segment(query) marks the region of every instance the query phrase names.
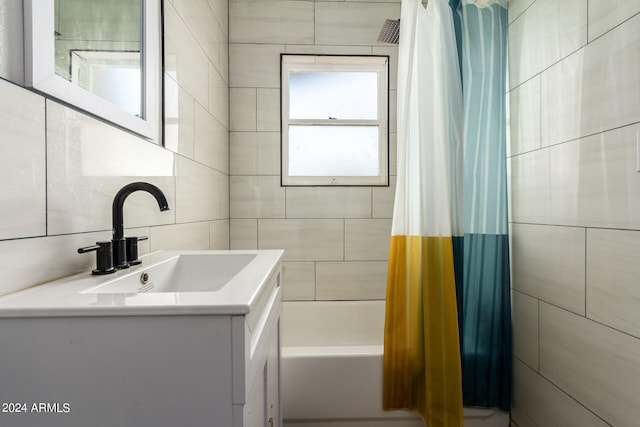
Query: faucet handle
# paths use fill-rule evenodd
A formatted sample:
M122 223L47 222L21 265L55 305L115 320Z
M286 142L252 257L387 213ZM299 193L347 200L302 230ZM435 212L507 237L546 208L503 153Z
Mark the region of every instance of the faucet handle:
M146 240L149 238L146 236L141 236L139 237L125 237L126 245L126 262L131 265L137 265L143 263L138 257L138 242Z
M77 253L86 253L96 251L96 268L92 272L93 275L101 275L114 273L117 270L113 267L112 250L112 241L99 241L95 245L79 248Z

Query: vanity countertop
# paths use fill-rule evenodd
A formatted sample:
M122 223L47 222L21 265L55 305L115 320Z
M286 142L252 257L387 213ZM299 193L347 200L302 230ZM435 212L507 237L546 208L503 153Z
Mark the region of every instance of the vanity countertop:
M282 250L207 250L203 251L159 251L141 257L142 264L108 275L98 276L85 272L50 282L0 297L0 317L41 317L175 315L244 315L250 313L259 301L264 290L275 281L278 287L280 283L279 264L283 254ZM226 255L255 255L243 268L221 286L214 290L164 291L139 292L105 291L113 282L125 280L136 281L145 272L183 255L211 256ZM208 277L199 277L197 281L206 284ZM98 293L93 290L101 289Z

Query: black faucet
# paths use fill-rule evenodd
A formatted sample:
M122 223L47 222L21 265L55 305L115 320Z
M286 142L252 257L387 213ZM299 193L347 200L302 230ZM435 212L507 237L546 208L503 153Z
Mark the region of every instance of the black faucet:
M142 190L147 192L154 196L161 211L170 210L166 198L161 190L157 187L149 183L141 182L135 182L125 186L117 192L114 198L112 208L113 232L113 237L112 241L113 247L113 263L115 268L128 268L129 264L126 259L126 241L124 237L124 227L123 208L126 198L133 192Z

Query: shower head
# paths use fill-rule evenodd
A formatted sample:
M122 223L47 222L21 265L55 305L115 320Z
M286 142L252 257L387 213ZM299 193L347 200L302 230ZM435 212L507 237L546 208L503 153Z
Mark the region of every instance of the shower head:
M395 44L399 44L399 39L400 19L396 20L386 19L384 24L377 39L378 42L388 43Z

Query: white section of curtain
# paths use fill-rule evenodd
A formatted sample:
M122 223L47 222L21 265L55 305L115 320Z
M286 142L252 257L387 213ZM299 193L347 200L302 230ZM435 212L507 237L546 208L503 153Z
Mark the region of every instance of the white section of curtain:
M462 195L462 92L452 12L447 0L430 0L425 9L420 0L403 0L401 6L401 20L398 68L398 172L392 231L392 235L445 236L459 235L461 231Z

